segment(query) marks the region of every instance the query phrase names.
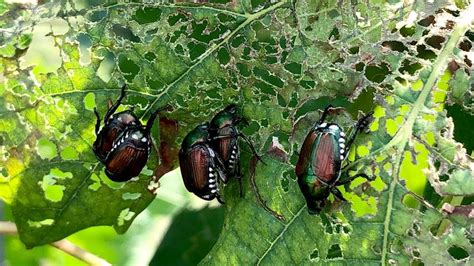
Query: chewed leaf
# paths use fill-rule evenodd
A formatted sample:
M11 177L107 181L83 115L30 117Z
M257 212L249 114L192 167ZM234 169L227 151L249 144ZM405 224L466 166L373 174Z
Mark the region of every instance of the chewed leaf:
M438 206L454 197L472 196L474 161L454 136L454 124L445 109L446 104L456 103L468 113L473 109L472 55L474 3L466 8L442 1L303 1L210 1L206 4L180 3L175 4L122 2L113 4L89 3L64 4L52 2L39 6L33 11L12 8L0 18L5 37L0 42L0 116L0 197L11 205L22 241L29 247L53 242L89 226L112 225L122 234L160 190L159 177L178 166L177 157L182 138L198 124L208 120L230 103L237 103L250 123L240 129L254 144L265 163L256 162L243 142L241 155L244 197L240 198L238 181L233 180L223 189L225 220L220 238L202 264L304 264L308 263L351 264L449 264L469 261L472 250L469 216L463 206L453 206L450 213ZM296 181L295 167L303 140L328 104L335 106L328 117L349 133L357 118L372 111L374 118L367 131L359 135L348 153L346 172L351 175L366 173L370 180L359 178L337 190L349 201L344 203L330 195L320 215L310 216ZM153 111L167 104L174 108L162 113L152 129L153 150L147 165L138 177L124 184L110 181L90 149L95 137L95 107L104 115L109 101L118 98L122 84L128 84L127 96L119 110L132 109L144 123Z

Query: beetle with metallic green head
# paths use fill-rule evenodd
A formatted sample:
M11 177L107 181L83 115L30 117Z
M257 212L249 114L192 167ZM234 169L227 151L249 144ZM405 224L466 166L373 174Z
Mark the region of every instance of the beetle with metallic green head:
M231 104L214 116L210 123L209 131L211 135L211 141L210 139L211 146L222 160L225 166L225 172L228 178L234 177L239 181L240 189L240 195L243 196L242 183L242 177L240 163L240 150L238 138L241 137L249 146L253 153L257 158L258 160L262 161L252 143L245 135L238 131L237 126L240 123L248 123L242 116L238 114L238 109L235 104Z
M309 214L317 214L323 209L325 202L331 192L337 198L346 202L341 192L335 187L349 183L357 177L363 177L369 180L374 180L362 172L354 176L348 176L346 169L341 166L346 159L357 134L367 127L371 121L373 112L366 115L359 119L346 141L346 135L338 124L323 122L332 107L330 104L324 111L320 119L309 132L302 146L299 156L295 171L298 178L298 184L306 200Z
M182 143L179 153L179 160L182 178L185 185L188 191L192 192L199 197L209 201L215 198L222 204L225 204L219 193L218 183L222 182L227 183L227 178L224 173L225 167L223 163L219 157L209 145L210 136L208 123L199 125L186 135Z

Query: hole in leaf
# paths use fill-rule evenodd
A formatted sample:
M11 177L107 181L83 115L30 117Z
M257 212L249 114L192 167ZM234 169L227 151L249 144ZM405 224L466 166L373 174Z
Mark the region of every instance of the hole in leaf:
M441 203L442 197L438 194L437 194L435 190L431 185L431 183L427 182L425 186L425 188L423 192L423 198L431 204L431 205L436 206Z
M262 8L265 6L265 2L267 1L263 0L251 0L252 9L254 10Z
M292 95L288 104L289 107L293 108L297 106L298 102L298 95L295 91Z
M474 42L474 31L472 31L468 30L465 35L471 42Z
M125 55L124 56L123 54L119 56L119 67L124 76L127 80L127 81L132 82L135 76L139 73L140 69L138 65L133 62L133 61L128 59Z
M241 35L237 35L231 42L231 46L234 48L238 48L239 46L245 42L245 37Z
M359 51L359 46L357 46L349 48L349 53L352 54L357 54Z
M342 227L343 233L348 234L350 234L352 230L350 226L344 226Z
M461 260L465 259L469 257L469 253L464 249L463 248L456 245L452 245L448 250L449 253L454 259Z
M319 252L317 248L316 247L310 255L310 260L314 262L319 261Z
M402 85L406 86L407 84L406 80L400 77L396 77L395 79Z
M394 51L402 52L408 50L407 48L402 42L398 41L386 41L382 43L382 47L383 46L390 49Z
M0 174L4 177L8 177L8 170L6 168L2 168L1 171L1 173Z
M439 178L440 181L445 182L449 180L449 175L440 175Z
M286 177L282 177L281 179L281 183L282 189L286 192L288 192L289 188L289 181Z
M436 49L441 49L443 44L445 40L445 37L439 36L440 35L435 35L430 37L425 40L425 43L431 46Z
M230 21L235 21L235 20L232 16L222 13L221 13L217 15L218 20L223 23L232 22ZM221 2L223 2L222 0Z
M342 225L338 223L335 225L335 233L340 234L342 231Z
M168 23L170 26L174 26L177 22L182 21L186 21L187 19L186 15L185 15L181 13L177 13L179 14L172 15L168 17Z
M289 170L285 172L284 171L284 175L287 179L295 181L297 180L297 177L294 170ZM281 140L284 138L279 137L279 140ZM288 140L285 141L288 142Z
M368 80L378 83L382 82L389 73L389 71L388 64L384 63L383 62L380 66L372 65L366 66L365 71L365 75Z
M419 63L418 62L412 63L407 59L405 59L402 64L402 66L399 70L401 73L406 72L410 74L411 75L415 74L416 71L422 68L422 65Z
M220 48L218 52L218 57L220 64L225 65L230 61L230 57L229 52L224 48Z
M298 63L289 63L284 66L285 69L294 74L301 74L301 71L302 65Z
M360 63L356 64L355 69L360 72L361 71L363 71L365 66L366 65L362 62L358 62Z
M418 24L422 26L427 27L434 24L435 22L435 16L431 15L419 21Z
M331 246L328 251L327 259L337 259L342 258L342 251L339 245L337 244L335 244Z
M112 27L112 31L115 35L117 37L129 40L133 42L140 42L140 38L133 33L130 29L123 26L119 24L114 24Z
M105 10L98 10L100 11L96 11L89 14L91 15L86 15L87 18L92 22L97 22L103 19L107 15L107 11Z
M410 263L410 266L424 266L424 264L420 259L416 258L417 259L413 259Z
M420 232L420 227L416 221L415 223L413 223L412 227L408 229L407 235L411 237L415 237L419 236Z
M154 22L160 20L161 15L161 11L162 12L160 8L145 7L141 9L138 9L133 17L133 19L137 21L140 24L144 24Z
M455 17L459 17L460 13L460 11L458 10L454 10L446 8L442 10L446 11L445 12L449 13Z
M472 67L472 61L466 56L468 55L465 55L464 62L470 67Z
M467 130L464 125L473 125L474 121L474 115L472 115L467 112L463 111L462 106L456 104L451 106L446 106L447 111L449 117L451 117L454 123L454 139L459 142L462 143L468 154L471 154L474 149L474 140L472 137L472 130Z
M303 88L308 89L313 89L316 84L314 81L310 80L301 80L299 83Z
M203 54L206 50L206 45L196 42L189 42L187 46L188 46L189 54L191 60L194 60Z
M239 69L239 73L244 77L248 77L252 74L251 73L248 66L246 64L238 63L236 64L238 71Z
M440 28L443 29L452 30L453 28L456 23L454 21L450 20L448 20L445 25L445 27Z
M464 40L459 44L459 48L467 52L469 52L471 50L472 46L471 42L468 40Z
M420 257L420 253L418 249L417 248L413 248L412 253L413 256L419 258Z
M406 37L414 35L415 31L415 26L409 27L405 27L405 26L403 27L399 30L401 35L404 37Z
M420 45L418 46L417 47L417 53L418 51L417 57L428 60L433 60L437 57L436 53L428 49L427 50L425 45Z
M155 54L151 52L147 52L144 56L146 60L147 59L149 61L154 61L152 60L156 59L156 55Z
M322 214L320 216L322 224L326 227L325 228L326 233L331 234L333 233L332 223L331 222L326 215Z
M277 94L277 101L278 105L282 107L286 107L286 102L282 95L281 94Z
M335 40L339 40L340 36L339 31L337 27L334 27L330 34L328 39L330 40L333 39Z

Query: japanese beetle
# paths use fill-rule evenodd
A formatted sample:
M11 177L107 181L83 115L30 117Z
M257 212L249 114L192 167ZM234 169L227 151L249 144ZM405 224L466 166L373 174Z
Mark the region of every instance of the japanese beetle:
M188 191L192 192L199 197L209 201L215 198L222 204L224 204L224 202L219 194L218 181L227 182L227 178L223 171L225 170L223 163L214 151L209 144L209 126L208 122L203 124L199 125L186 135L182 143L179 153L179 160L182 178L185 185Z
M118 182L125 182L138 175L146 164L151 150L151 139L150 134L153 123L159 112L168 107L161 108L152 113L145 128L140 122L136 115L130 110L128 110L114 114L116 110L125 96L125 86L123 86L120 96L116 103L109 108L104 118L104 126L100 129L101 120L98 111L94 109L97 119L95 129L97 137L93 145L93 150L98 160L106 166L105 173L112 180Z
M228 178L235 177L239 181L240 189L240 195L243 195L241 178L242 178L240 163L240 153L238 137L241 137L249 146L256 157L261 161L262 161L251 142L246 136L239 132L236 126L242 122L247 123L238 113L237 107L235 104L231 104L214 116L211 121L209 131L211 135L211 146L222 160L225 166L225 172Z
M105 163L107 156L112 148L113 147L113 143L122 132L129 126L141 125L140 124L139 120L136 116L131 110L128 110L114 114L117 109L125 96L125 92L126 86L124 85L121 90L121 94L118 100L111 106L110 106L103 119L104 123L104 127L100 128L101 122L100 116L96 108L94 108L94 112L97 118L95 127L96 139L93 145L93 150L96 156L100 162Z
M363 177L369 180L374 180L363 173L352 176L347 175L346 169L341 167L348 155L350 148L358 133L368 126L371 121L372 116L372 112L358 120L347 141L344 133L339 125L334 123L323 122L332 107L330 104L324 111L320 119L309 132L301 148L295 171L298 178L298 184L306 200L309 214L318 214L324 206L325 201L330 193L342 201L346 201L341 193L336 187L350 182L357 177Z

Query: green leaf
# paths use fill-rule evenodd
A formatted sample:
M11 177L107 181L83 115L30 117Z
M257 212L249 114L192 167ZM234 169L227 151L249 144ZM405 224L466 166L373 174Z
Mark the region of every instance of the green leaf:
M205 208L198 211L183 210L175 216L168 230L154 256L150 262L151 265L165 264L166 265L195 265L200 262L203 257L208 253L218 238L223 222L224 208Z
M464 11L440 1L431 2L381 1L362 2L346 1L251 1L218 3L178 4L120 3L108 5L82 3L72 4L49 3L39 7L32 19L18 18L16 22L25 27L5 36L8 49L1 54L4 81L0 90L1 136L2 175L0 197L11 204L22 241L29 247L51 242L90 226L113 225L118 232L124 232L133 220L153 199L156 179L177 166L177 154L182 138L197 124L206 121L229 103L238 103L251 124L242 130L255 144L267 164L250 164L250 150L243 145L242 155L245 195L239 198L238 183L232 180L224 190L225 222L219 239L202 264L301 264L313 262L335 264L441 263L450 264L470 260L452 255L452 249L472 253L468 220L443 215L439 206L431 206L429 197L423 199L425 188L432 187L446 203L452 196L472 196L473 160L453 137L454 125L446 114L445 103L458 102L469 112L471 87L466 88L464 78L472 79L472 70L464 58L470 54L462 48L472 43L472 4ZM360 178L340 189L349 202L343 204L331 196L320 216L309 216L293 172L301 144L309 129L319 117L318 111L329 104L339 107L330 118L348 130L361 111L375 111L370 133L359 136L349 157L349 175L361 172L377 177L372 183ZM94 140L95 106L104 114L109 99L115 100L123 83L130 87L122 109L132 107L144 122L153 110L166 104L173 105L173 111L163 114L153 132L155 148L145 170L138 179L124 184L115 184L106 178L90 147ZM31 42L14 36L31 36ZM443 240L432 246L433 238ZM440 255L431 258L429 251Z

